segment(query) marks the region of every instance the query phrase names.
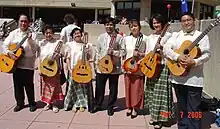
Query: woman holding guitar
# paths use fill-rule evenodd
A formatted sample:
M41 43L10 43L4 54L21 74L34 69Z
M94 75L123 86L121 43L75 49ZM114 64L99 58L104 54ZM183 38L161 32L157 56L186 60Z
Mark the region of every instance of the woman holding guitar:
M124 75L125 86L126 98L126 105L128 109L126 116L131 116L132 119L138 116L137 115L136 109L143 109L144 101L144 81L145 77L143 73L139 70L138 71L133 73L129 71L125 70L126 73ZM124 41L125 41L126 48L127 54L125 59L127 60L133 57L134 61L138 61L144 57L145 55L146 46L146 42L147 36L143 35L140 31L141 27L140 22L135 19L134 19L129 22L129 28L131 32L131 34L130 36L126 36ZM129 65L129 63L125 64L123 65Z
M41 96L41 100L46 103L46 106L44 108L45 111L49 110L52 107L53 112L57 113L59 110L57 106L56 105L56 101L59 100L63 100L64 98L64 94L63 96L62 89L60 83L60 61L59 62L60 58L59 53L56 53L55 56L55 60L58 64L58 72L56 72L55 76L50 77L46 75L42 74L42 70L46 70L48 69L41 69L42 62L45 58L52 57L58 44L58 39L57 41L54 37L53 39L54 29L49 25L45 25L42 32L45 37L46 38L39 42L40 49L39 54L39 68L40 78ZM47 67L45 66L43 66L43 68Z
M163 123L168 121L169 119L173 117L173 112L172 93L172 89L168 81L168 77L169 75L167 65L166 67L165 62L163 54L163 46L169 38L170 38L171 34L167 32L165 34L162 38L160 43L156 43L161 34L165 26L166 22L164 18L159 14L156 14L150 18L150 26L153 31L154 29L154 33L148 36L147 45L147 54L151 51L156 48L158 54L159 52L162 57L160 68L160 73L158 77L154 79L151 78L147 78L146 82L145 93L145 107L149 109L151 117L149 124L154 125L155 128L161 128Z
M67 52L67 60L68 71L68 80L69 84L67 92L64 103L64 109L66 110L70 110L71 107L74 112L77 112L79 109L79 111L84 112L87 108L89 112L90 111L92 107L93 95L92 85L92 81L91 81L87 83L79 83L73 80L72 77L73 72L72 71L73 69L77 69L79 68L74 67L78 65L78 61L82 58L82 54L84 54L85 55L86 59L86 61L90 60L92 57L92 44L88 43L87 43L82 40L83 34L82 30L78 28L76 28L72 30L71 35L74 41L70 42L67 42L66 50ZM85 50L82 49L84 49L84 45L85 46ZM79 74L76 75L80 75L80 72Z

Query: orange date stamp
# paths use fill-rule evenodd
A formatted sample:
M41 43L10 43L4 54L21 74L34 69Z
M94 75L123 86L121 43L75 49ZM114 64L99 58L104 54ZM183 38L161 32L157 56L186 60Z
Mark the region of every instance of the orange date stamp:
M160 115L165 118L169 118L171 116L171 112L166 112L162 111L161 110Z
M202 112L187 112L187 114L184 114L185 113L181 111L180 114L180 118L183 118L185 116L183 115L187 115L187 118L192 119L201 119L202 117Z

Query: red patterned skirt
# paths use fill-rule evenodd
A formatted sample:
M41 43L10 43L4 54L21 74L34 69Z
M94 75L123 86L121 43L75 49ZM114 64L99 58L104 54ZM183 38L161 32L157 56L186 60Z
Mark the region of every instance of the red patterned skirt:
M52 101L59 100L63 100L64 98L64 97L60 83L60 78L59 74L57 74L53 77L41 76L40 78L41 82L40 80L41 94L41 100L46 103L51 104L54 102Z

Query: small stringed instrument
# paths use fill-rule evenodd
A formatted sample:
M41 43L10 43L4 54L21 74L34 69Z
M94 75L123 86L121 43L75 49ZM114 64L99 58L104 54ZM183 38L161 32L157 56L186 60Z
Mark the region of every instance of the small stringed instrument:
M86 31L84 34L84 42L85 44L83 46L82 55L82 59L78 60L77 64L75 66L72 71L72 79L78 83L84 83L82 84L89 83L92 79L92 71L89 61L87 61L86 52L85 54L86 45L88 42L88 34Z
M203 37L212 29L220 23L220 17L219 17L217 18L216 18L214 22L213 22L198 36L193 42L188 40L184 41L179 49L176 49L175 52L179 54L189 55L191 58L195 59L201 56L201 51L198 46L198 44ZM186 67L179 63L180 62L174 61L172 60L167 58L167 64L169 69L173 75L178 76L183 76L187 75L190 69L190 67Z
M103 73L108 74L112 72L113 70L114 65L113 64L112 60L112 56L108 54L106 55L102 58L100 59L98 64L99 70ZM111 49L116 39L117 35L118 34L113 34L111 37L110 44L109 42L109 46Z
M139 60L139 58L134 56L133 56L129 58L124 62L123 67L126 72L130 72L133 73L138 72L139 68L139 64L137 63ZM137 41L135 45L135 51L138 51L139 49L142 45L142 42L143 36L140 32L139 38L138 36Z
M60 54L61 49L63 44L63 41L59 40L61 41L58 41L58 43L52 56L50 57L46 57L48 58L43 59L40 65L40 73L49 77L52 77L56 75L58 71L58 64L56 60L57 55Z
M16 61L17 61L23 57L24 53L24 49L22 47L23 43L25 42L28 37L29 32L18 44L14 43L10 43L9 48L9 50L15 54L16 58L17 59L12 59L9 55L5 54L0 54L0 71L2 72L9 73L13 73L14 69L15 71ZM36 33L40 31L43 23L41 19L42 18L38 19L34 22L33 26L30 27L30 32L32 32Z
M157 51L157 48L155 44L154 50L153 48L153 51L151 51L144 57L140 63L140 67L142 72L143 73L149 78L154 79L158 77L160 73L161 69L160 67L161 65L162 58L161 53L160 55ZM159 44L160 44L160 42L165 34L167 30L170 25L170 23L167 23L164 27L161 33L159 38L158 39L156 44Z

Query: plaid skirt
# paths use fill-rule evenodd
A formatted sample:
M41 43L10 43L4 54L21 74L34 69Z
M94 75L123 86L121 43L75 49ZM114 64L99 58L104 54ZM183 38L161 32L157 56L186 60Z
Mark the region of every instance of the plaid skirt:
M63 96L62 89L60 83L60 79L59 74L57 74L53 77L49 77L45 76L44 75L40 77L41 98L41 102L42 101L46 103L51 104L54 102L52 101L59 100L63 100L64 98L64 94Z
M145 103L144 107L149 109L151 117L154 121L167 122L171 119L173 119L175 115L174 114L174 109L172 92L172 88L169 81L169 71L167 66L165 65L164 64L161 68L161 72L160 76L156 79L152 80L153 79L148 79L146 80L145 91Z
M71 110L73 108L78 108L83 107L89 109L90 97L94 97L89 95L92 91L91 92L92 86L92 82L91 82L87 84L80 84L72 80L72 78L69 74L67 78L69 84L65 98L64 103L64 109L67 110Z

